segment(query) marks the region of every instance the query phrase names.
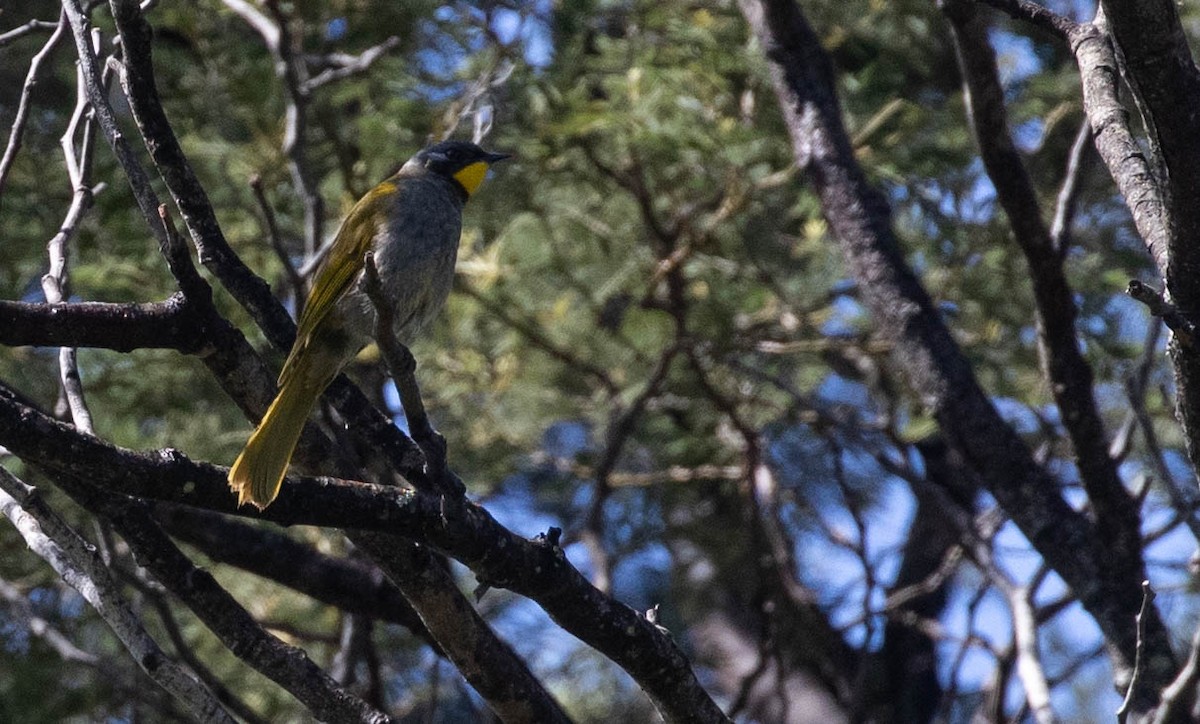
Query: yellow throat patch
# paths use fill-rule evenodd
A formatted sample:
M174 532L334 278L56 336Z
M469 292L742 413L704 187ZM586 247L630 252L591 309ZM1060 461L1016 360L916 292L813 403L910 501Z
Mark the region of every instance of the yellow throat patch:
M467 191L468 196L472 196L482 183L487 173L489 167L487 163L482 161L478 161L467 166L452 175L462 186Z

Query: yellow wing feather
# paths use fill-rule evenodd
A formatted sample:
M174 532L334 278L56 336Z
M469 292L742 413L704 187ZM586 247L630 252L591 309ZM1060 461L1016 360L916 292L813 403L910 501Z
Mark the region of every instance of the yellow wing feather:
M332 246L318 268L298 324L297 338L280 374L279 383L282 387L292 375L300 358L318 327L349 288L363 268L363 259L379 229L380 220L387 218L385 205L395 203L399 185L390 179L378 185L357 202L347 216L339 230Z

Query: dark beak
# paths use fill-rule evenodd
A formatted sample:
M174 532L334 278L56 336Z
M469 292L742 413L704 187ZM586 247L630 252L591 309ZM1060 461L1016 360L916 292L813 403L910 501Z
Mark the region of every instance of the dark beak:
M486 152L484 159L489 165L512 157L512 154Z

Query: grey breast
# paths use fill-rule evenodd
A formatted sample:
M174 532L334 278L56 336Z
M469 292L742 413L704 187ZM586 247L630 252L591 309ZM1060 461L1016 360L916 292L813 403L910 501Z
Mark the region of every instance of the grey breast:
M461 231L462 201L451 181L438 175L402 179L386 232L390 240L377 239L376 255L381 281L393 303L396 336L407 345L437 315L447 298L452 285L457 252Z

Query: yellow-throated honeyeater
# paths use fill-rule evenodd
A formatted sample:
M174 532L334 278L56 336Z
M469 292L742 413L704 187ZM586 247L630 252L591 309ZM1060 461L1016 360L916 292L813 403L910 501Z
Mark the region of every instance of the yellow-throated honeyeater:
M228 480L240 504L250 503L262 510L276 498L303 426L318 397L347 362L372 339L376 312L364 289L364 257L372 251L383 291L393 307L395 336L407 345L443 306L452 284L464 205L482 184L490 165L507 157L466 142L444 141L423 149L404 164L398 172L368 192L350 211L317 271L298 323L297 337L279 378L279 393L230 470Z

